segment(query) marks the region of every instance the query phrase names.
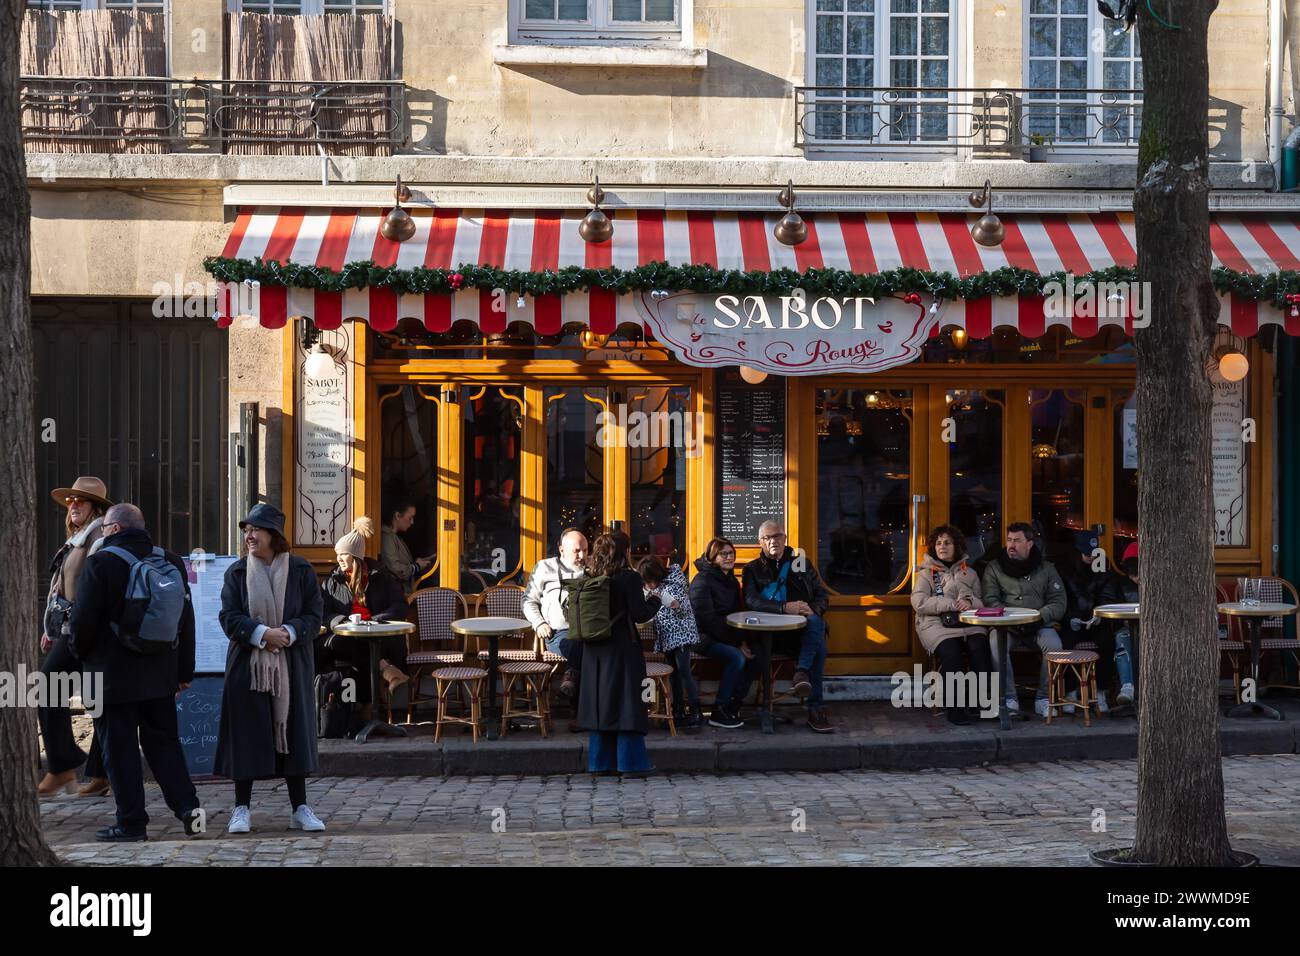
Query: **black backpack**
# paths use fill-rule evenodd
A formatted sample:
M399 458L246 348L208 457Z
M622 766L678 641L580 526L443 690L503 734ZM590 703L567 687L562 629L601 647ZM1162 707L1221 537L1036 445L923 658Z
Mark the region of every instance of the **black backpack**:
M345 737L349 730L352 716L353 704L344 700L343 692L345 679L348 675L339 669L316 675L314 687L317 707L318 738L336 739Z

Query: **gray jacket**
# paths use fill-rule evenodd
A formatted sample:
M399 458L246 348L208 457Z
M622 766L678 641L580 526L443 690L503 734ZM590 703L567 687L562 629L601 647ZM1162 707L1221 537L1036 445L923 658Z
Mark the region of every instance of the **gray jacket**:
M573 568L563 565L559 557L540 560L531 573L522 602L523 613L535 629L545 623L555 630L567 629L564 592L561 581L578 578L586 572L581 568Z

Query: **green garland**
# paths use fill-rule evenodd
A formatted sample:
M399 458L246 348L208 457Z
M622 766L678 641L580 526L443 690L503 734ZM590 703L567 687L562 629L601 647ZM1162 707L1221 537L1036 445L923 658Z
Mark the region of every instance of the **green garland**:
M571 267L535 272L465 264L456 269L378 267L371 261L350 262L339 271L321 267L271 261L210 257L204 260L204 268L219 282L247 282L332 292L366 288L386 288L398 294L452 293L458 289L503 290L513 294L542 296L599 289L621 294L655 290L740 295L789 295L799 288L808 296L861 297L880 298L917 292L947 300L1043 294L1045 284L1067 282L1065 271L1042 274L1010 266L959 278L947 272L902 268L867 274L834 268L810 269L803 273L785 268L770 271L721 269L708 265L673 266L659 261L628 269ZM1286 296L1300 294L1300 272L1291 270L1259 274L1214 267L1211 275L1215 290L1286 309L1293 303ZM1075 290L1093 283L1128 283L1136 281L1136 269L1116 266L1073 276Z

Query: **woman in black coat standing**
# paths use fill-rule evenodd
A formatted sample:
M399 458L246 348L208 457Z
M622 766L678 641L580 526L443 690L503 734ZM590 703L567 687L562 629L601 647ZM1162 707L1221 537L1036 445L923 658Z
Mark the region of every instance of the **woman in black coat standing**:
M253 780L285 778L293 811L289 828L318 832L326 828L306 803L306 776L317 769L314 691L314 647L322 619L322 598L315 572L308 561L291 553L283 533L285 515L271 504L257 504L240 524L247 556L229 567L224 578L220 624L230 640L215 763L216 773L236 781L236 804L227 830L232 834L251 830L250 805Z
M592 546L586 565L588 575L609 577L610 608L613 632L609 638L584 645L578 707L578 725L590 733L588 765L591 773L645 776L652 769L644 740L649 728L647 707L642 697L646 669L636 624L651 620L662 604L657 594L644 588L641 578L628 564L629 539L623 532L600 535Z

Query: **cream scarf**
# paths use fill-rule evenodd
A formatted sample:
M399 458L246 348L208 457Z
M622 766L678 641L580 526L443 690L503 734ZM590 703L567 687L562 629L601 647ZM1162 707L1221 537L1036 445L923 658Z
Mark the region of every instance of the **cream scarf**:
M289 553L277 554L269 564L249 555L246 564L247 572L246 576L250 617L270 628L279 628L282 622L289 563ZM275 751L281 754L288 754L287 721L290 705L289 666L287 653L276 653L264 648L253 648L251 662L251 691L269 693L272 698Z

